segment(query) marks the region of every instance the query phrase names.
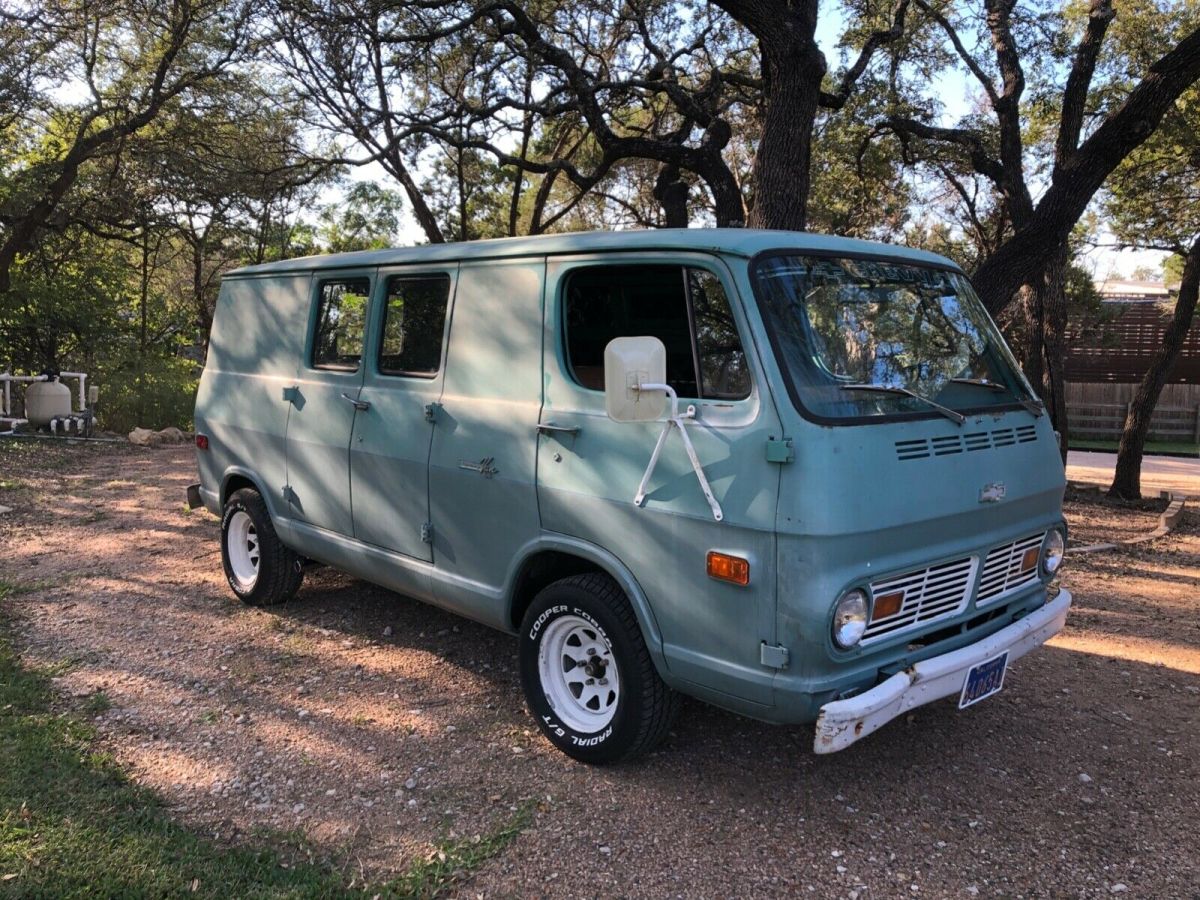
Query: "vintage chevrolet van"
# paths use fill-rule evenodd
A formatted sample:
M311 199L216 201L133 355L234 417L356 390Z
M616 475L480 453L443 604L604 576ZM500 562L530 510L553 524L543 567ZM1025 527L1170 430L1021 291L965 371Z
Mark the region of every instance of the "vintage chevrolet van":
M200 481L188 494L221 518L222 559L230 587L247 604L275 604L293 597L309 564L323 563L518 636L520 672L528 705L546 738L575 759L602 763L648 751L666 733L680 692L764 721L816 724L815 751L841 750L914 706L949 696L965 707L1001 689L1007 665L1063 628L1071 595L1050 585L1064 556L1063 473L1052 425L961 270L945 258L911 249L798 233L746 230L665 230L520 238L299 259L241 269L224 278L194 416Z

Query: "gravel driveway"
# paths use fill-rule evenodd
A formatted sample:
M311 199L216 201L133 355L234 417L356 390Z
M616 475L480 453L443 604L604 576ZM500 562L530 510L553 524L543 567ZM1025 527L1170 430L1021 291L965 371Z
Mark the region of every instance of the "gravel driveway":
M824 759L811 754L812 729L765 726L689 701L666 745L647 760L611 768L587 768L556 752L538 735L522 703L515 666L515 640L329 570L311 572L296 603L270 612L241 607L223 582L214 517L183 508L184 486L194 476L191 451L0 442L0 503L15 510L0 517L0 576L19 588L9 604L28 660L63 667L58 682L75 709L108 707L94 716L101 742L141 781L157 787L180 818L221 839L283 841L340 861L350 875L380 877L403 868L438 839L489 834L529 810L523 834L460 884L463 896L812 897L1077 896L1200 897L1200 607L1200 528L1190 521L1174 535L1127 552L1068 558L1064 579L1077 600L1066 630L1050 647L1015 664L1000 695L961 714L949 701L923 708L848 751ZM1071 526L1088 537L1153 529L1154 506L1131 510L1080 499L1069 504Z

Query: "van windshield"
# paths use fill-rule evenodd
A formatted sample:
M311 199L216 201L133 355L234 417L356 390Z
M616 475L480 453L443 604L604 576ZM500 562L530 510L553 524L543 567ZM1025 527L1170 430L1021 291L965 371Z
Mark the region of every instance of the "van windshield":
M965 276L953 271L888 260L780 255L761 258L753 269L754 286L773 345L795 401L814 418L846 420L921 414L968 412L1015 404L1028 405L1034 398L1009 351Z

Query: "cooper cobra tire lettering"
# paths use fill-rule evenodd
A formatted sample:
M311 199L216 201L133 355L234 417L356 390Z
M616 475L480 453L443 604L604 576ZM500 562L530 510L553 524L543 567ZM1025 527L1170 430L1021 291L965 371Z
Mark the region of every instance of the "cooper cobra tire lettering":
M557 749L582 762L601 764L627 759L648 752L666 735L678 705L678 695L664 684L654 666L632 607L619 585L605 574L594 573L566 577L543 588L528 606L519 633L519 670L526 701L541 732Z

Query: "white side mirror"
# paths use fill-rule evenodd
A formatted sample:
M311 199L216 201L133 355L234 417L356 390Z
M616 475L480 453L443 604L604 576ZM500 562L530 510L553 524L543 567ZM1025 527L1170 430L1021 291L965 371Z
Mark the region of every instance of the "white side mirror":
M604 357L606 410L609 417L618 422L636 422L655 421L663 416L667 403L667 394L662 389L639 391L639 385L663 385L666 380L666 350L661 340L653 336L617 337L606 346Z

